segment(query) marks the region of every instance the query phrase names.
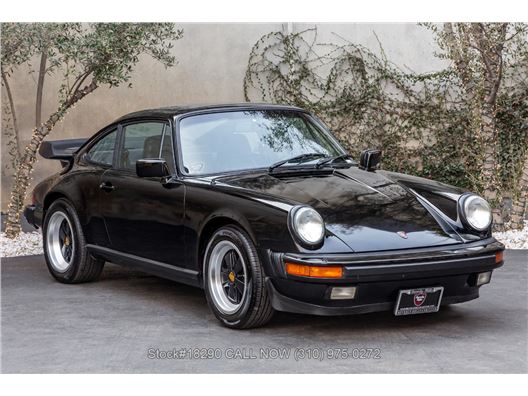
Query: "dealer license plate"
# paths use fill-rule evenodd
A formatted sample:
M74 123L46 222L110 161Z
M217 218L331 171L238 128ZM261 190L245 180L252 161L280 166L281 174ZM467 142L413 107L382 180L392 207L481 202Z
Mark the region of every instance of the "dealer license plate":
M439 310L444 288L442 287L428 287L426 288L412 289L400 290L395 308L394 313L397 316L416 314L437 312Z

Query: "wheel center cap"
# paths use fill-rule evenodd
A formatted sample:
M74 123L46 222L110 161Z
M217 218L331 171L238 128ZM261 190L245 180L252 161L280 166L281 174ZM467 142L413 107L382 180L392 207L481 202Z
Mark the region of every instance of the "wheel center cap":
M70 240L68 236L66 236L64 240L64 245L68 246L70 244Z
M234 282L235 280L235 275L233 271L232 271L228 274L228 278L230 282Z

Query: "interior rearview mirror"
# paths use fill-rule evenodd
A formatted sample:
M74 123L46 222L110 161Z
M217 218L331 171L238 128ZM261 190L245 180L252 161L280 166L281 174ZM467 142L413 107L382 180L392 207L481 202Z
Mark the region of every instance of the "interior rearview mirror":
M381 151L373 149L367 149L362 151L360 155L359 168L365 170L370 171L374 171L377 167L380 161L381 157Z
M137 176L142 177L165 177L170 175L170 171L168 166L165 160L160 158L154 158L152 159L143 159L137 160L136 165L136 170Z

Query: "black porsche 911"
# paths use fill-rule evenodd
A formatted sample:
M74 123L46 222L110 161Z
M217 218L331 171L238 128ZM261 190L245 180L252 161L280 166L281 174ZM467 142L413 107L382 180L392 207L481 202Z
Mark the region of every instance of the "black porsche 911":
M437 312L441 306L477 299L480 286L490 282L492 271L503 264L503 246L491 236L492 215L488 203L477 195L440 183L407 175L377 170L380 152L366 149L356 164L316 116L293 106L247 104L165 108L136 112L120 118L90 138L45 142L39 151L43 157L62 161L62 171L38 184L33 193L33 203L24 211L29 223L42 228L46 263L52 276L64 284L97 280L106 261L133 267L158 276L204 288L208 304L221 323L232 328L251 328L267 324L275 310L318 315L338 315L391 310L397 315Z

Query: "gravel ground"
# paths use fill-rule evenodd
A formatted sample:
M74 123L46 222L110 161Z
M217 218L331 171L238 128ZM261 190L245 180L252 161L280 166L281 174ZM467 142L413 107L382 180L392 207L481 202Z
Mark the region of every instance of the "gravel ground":
M15 239L9 239L5 237L5 233L0 233L0 257L8 257L23 256L43 254L42 241L41 233L38 231L33 232L23 232Z
M13 240L7 239L3 233L1 233L0 257L11 257L32 255L43 254L41 232L39 231L21 233L19 237ZM507 249L528 249L528 221L526 221L524 229L519 231L510 231L493 233L495 238L505 244Z
M528 249L528 221L525 221L525 225L523 230L500 232L494 233L494 237L498 240L505 244L506 248L511 249Z

